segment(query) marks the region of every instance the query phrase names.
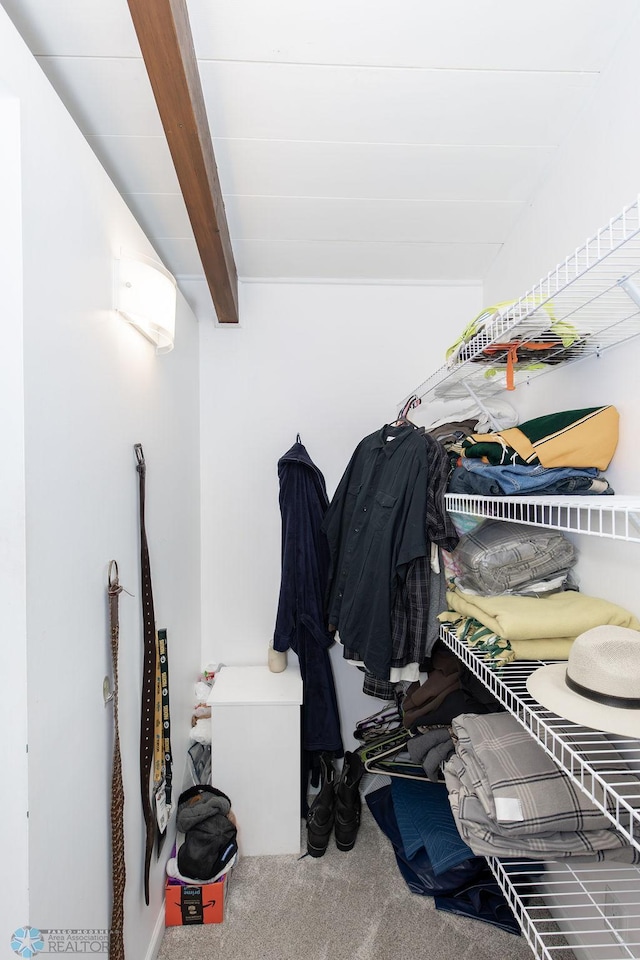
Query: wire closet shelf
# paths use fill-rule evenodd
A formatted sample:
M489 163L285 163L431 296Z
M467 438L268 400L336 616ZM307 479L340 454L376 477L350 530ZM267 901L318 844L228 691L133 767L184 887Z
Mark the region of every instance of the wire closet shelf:
M604 871L600 865L583 865L574 869L569 863L523 860L503 861L490 857L487 862L520 925L523 935L539 960L633 960L638 960L640 945L640 908L638 904L638 869L612 864Z
M640 199L637 199L512 305L502 308L490 323L459 350L453 363L442 366L401 401L399 409L413 396L420 402L436 399L475 396L486 397L505 390L506 344L518 344L522 359L512 353L514 388L552 370L559 364L579 361L595 356L640 334L640 286L636 282L640 269ZM545 350L537 355L543 359L536 363L536 351L542 346Z
M640 956L640 868L616 863L594 864L563 861L505 860L488 856L487 861L537 960L638 960ZM640 851L640 783L633 771L640 756L640 740L606 734L574 724L549 712L529 695L526 685L527 677L545 661L519 661L496 668L481 659L472 649L443 626L440 635L444 641L604 813L633 846Z
M628 841L640 852L640 781L632 771L640 756L640 740L604 733L575 724L557 716L534 700L527 690L526 683L530 674L545 662L536 660L514 662L498 668L480 658L466 642L459 639L443 625L440 637L484 684L501 704L506 707L545 750L572 778L583 791L605 814ZM640 890L640 871L635 880Z
M531 498L520 496L489 497L472 494L445 494L446 507L449 512L517 522L569 532L596 536L600 538L640 542L640 497L625 496L546 497L538 496Z

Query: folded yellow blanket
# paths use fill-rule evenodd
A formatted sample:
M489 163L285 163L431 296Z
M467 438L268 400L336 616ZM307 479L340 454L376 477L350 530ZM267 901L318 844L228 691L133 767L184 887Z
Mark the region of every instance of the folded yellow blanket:
M459 639L467 643L481 659L499 666L508 664L516 660L545 660L554 661L567 660L574 638L546 638L523 640L509 640L498 636L477 620L464 617L453 611L446 611L438 615L438 620L442 623Z
M510 646L517 660L532 660L559 661L568 660L569 654L574 638L543 638L532 640L509 640Z
M573 638L593 627L605 624L615 624L640 631L640 621L630 612L608 601L573 591L559 592L546 597L531 597L504 595L484 597L465 593L457 588L447 592L446 597L449 609L478 620L499 636L511 640L524 640L560 638Z

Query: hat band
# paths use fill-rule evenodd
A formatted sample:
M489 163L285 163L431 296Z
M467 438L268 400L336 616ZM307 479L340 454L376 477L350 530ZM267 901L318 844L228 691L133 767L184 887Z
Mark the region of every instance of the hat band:
M574 692L597 703L608 706L626 709L640 709L640 698L629 698L612 695L603 694L583 686L571 679L567 670L565 677L566 685Z

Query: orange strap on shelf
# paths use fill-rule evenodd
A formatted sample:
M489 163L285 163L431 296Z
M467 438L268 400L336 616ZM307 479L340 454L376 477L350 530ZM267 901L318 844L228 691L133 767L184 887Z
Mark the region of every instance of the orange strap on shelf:
M518 356L517 352L519 347L524 346L528 349L535 350L550 349L558 344L554 342L515 341L511 341L507 343L496 343L484 349L483 353L488 355L497 352L507 351L506 374L506 389L511 391L515 390L514 373L514 364L518 362Z

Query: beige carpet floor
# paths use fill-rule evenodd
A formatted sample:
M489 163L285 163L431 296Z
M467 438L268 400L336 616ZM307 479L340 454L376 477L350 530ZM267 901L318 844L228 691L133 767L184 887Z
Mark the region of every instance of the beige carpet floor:
M354 851L339 852L332 841L323 858L289 856L240 858L234 869L229 882L225 919L222 924L167 928L157 960L428 960L531 960L533 955L524 938L507 933L482 922L435 910L432 898L411 894L399 872L392 848L363 803L363 821Z

